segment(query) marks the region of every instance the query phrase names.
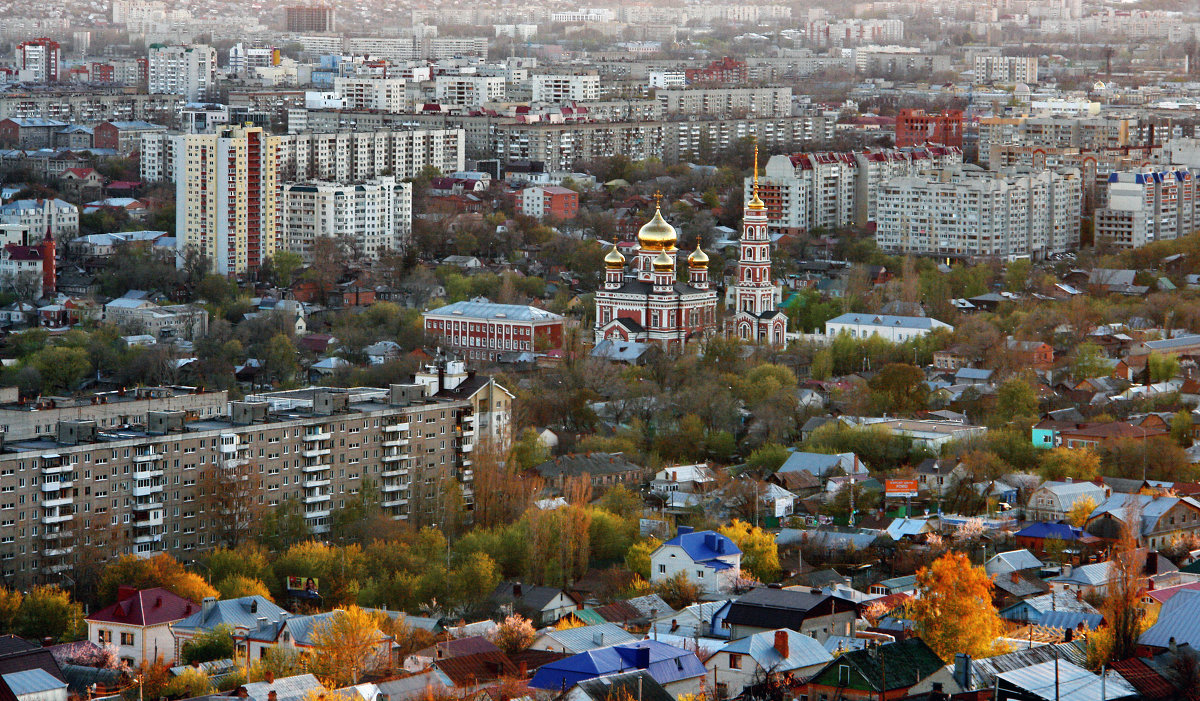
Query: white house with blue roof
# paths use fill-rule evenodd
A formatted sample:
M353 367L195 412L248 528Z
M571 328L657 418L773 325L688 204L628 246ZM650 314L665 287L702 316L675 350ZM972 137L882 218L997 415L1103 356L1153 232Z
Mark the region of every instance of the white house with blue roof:
M671 578L681 571L703 593L720 593L732 591L736 581L741 575L741 550L728 537L713 531L694 531L691 527L680 526L675 537L663 543L651 556L651 583L658 582Z
M847 333L853 338L865 339L876 335L895 343L901 343L930 333L938 329L954 330L953 326L929 317L917 317L877 314L847 313L826 321L825 334L831 339L842 333Z

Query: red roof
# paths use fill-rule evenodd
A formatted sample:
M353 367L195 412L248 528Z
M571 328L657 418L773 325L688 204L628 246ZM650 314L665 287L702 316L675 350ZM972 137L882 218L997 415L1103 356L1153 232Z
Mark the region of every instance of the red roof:
M183 619L199 609L198 605L163 588L153 588L138 591L119 602L105 608L88 617L87 620L141 626L152 626Z
M502 677L516 677L519 672L518 667L502 652L497 650L493 652L485 652L435 661L435 666L458 687L469 687L494 681Z
M16 245L15 243L4 246L11 260L38 261L42 260L41 250L36 247Z
M63 171L62 175L70 173L81 179L86 179L96 172L93 168L78 168L68 168Z
M1143 698L1150 699L1168 699L1177 697L1178 691L1172 684L1138 658L1131 658L1111 663L1112 669L1117 672L1134 687Z

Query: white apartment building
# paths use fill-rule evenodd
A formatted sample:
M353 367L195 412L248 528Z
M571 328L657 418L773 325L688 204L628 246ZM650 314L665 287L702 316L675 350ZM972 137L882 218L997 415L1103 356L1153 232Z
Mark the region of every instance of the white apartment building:
M1011 117L981 117L978 127L978 149L980 165L990 166L993 145L1008 146L1023 146L1064 148L1073 147L1083 150L1095 150L1134 145L1138 130L1138 118L1125 115L1073 116L1041 113Z
M1097 241L1124 248L1137 248L1155 241L1175 239L1197 231L1197 182L1192 172L1181 166L1148 166L1138 170L1111 173L1108 180L1108 207L1095 210L1095 236Z
M215 48L207 45L174 45L152 44L149 49L148 70L149 77L148 92L152 94L181 94L187 101L198 101L213 97L216 88L218 60Z
M974 66L974 84L1004 83L1008 84L1023 83L1032 85L1038 83L1038 58L1034 57L982 55L975 57Z
M683 88L687 85L686 75L682 70L657 70L648 72L648 84L650 88L655 89Z
M704 115L721 117L744 116L769 117L786 117L792 115L792 88L717 88L659 89L655 95L666 114Z
M304 132L277 137L279 142L278 163L280 179L292 181L358 182L388 174L401 179L416 177L428 166L445 173L465 170L465 131L460 128L446 129L428 128L424 129L332 132Z
M818 46L843 46L855 44L888 44L901 42L904 37L904 24L902 20L890 19L844 19L833 21L820 19L808 22L806 26L806 35L810 44Z
M59 43L46 38L22 42L17 46L16 55L16 65L18 69L18 79L23 82L42 83L57 82L60 78L60 67L61 49Z
M598 74L536 74L531 77L532 102L556 103L594 101L598 100L600 96L600 82Z
M189 249L196 249L212 261L214 271L222 275L242 274L258 268L274 251L276 244L276 217L278 196L276 163L280 137L268 135L260 127L225 127L211 134L189 134L174 137L175 161L177 254L180 261Z
M502 76L458 75L442 75L435 78L435 93L437 101L442 104L466 107L478 107L485 103L503 101L505 97L505 80Z
M79 211L75 204L56 198L49 200L26 199L13 201L0 207L0 227L20 229L28 233L28 244L33 245L41 241L49 226L55 239L71 239L79 234ZM4 240L3 243L24 243L20 241Z
M892 253L996 258L1006 260L1021 258L1043 259L1049 254L1069 251L1078 247L1082 188L1081 171L1072 168L1057 170L1005 169L1001 171L984 171L975 167L966 166L895 178L883 182L878 194L876 242L880 249Z
M411 232L412 208L412 184L387 176L359 183L343 185L329 182L291 183L283 186L281 200L280 248L300 254L306 264L312 263L314 246L319 237L338 239L353 255L373 261L386 251L400 251L406 246Z
M334 92L337 98L342 100L343 109L359 111L378 111L396 113L407 111L409 104L407 93L408 81L402 78L373 78L339 77L334 79Z

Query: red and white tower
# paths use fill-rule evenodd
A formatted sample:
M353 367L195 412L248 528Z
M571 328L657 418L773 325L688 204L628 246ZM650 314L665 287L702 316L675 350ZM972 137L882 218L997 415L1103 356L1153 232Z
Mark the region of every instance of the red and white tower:
M765 205L759 197L758 184L758 150L755 146L752 198L744 208L742 237L740 242L737 281L731 292L734 310L729 331L734 335L745 340L781 346L786 343L787 316L776 308L778 293L772 279L768 219Z

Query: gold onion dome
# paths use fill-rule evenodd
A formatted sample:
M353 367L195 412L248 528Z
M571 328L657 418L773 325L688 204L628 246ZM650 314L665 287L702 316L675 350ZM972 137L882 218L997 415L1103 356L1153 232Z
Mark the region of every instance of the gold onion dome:
M697 242L697 247L688 257L688 262L691 267L702 268L706 268L709 262L709 258L705 252L700 247L699 242Z
M665 221L661 214L660 207L656 206L655 214L651 220L641 227L638 233L638 238L641 248L645 250L669 251L675 249L677 241L677 233L675 228Z
M652 265L655 272L674 272L674 260L664 252L660 252L652 261Z
M614 244L608 254L604 258L605 265L609 268L623 268L625 263L625 258L618 250L615 244Z

